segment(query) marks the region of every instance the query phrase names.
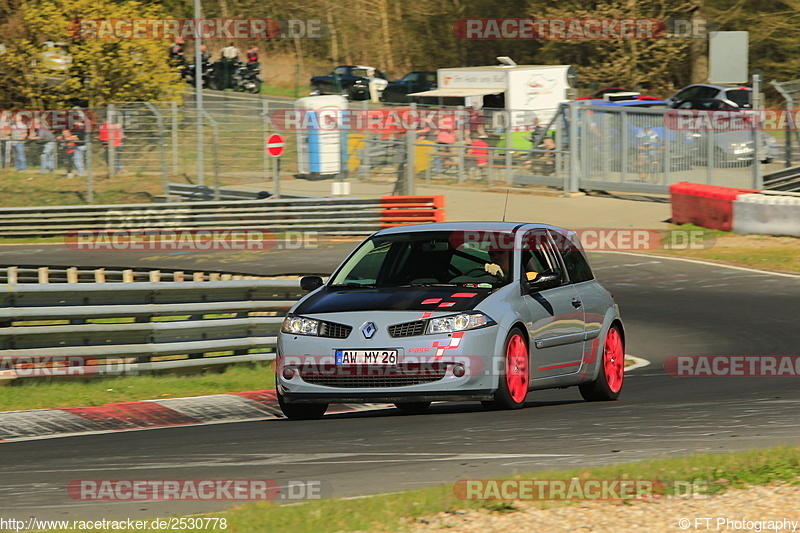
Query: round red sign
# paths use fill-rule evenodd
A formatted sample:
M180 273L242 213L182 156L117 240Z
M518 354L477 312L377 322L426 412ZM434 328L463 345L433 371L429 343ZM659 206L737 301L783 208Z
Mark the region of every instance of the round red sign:
M284 151L285 147L285 140L281 135L277 134L272 134L268 139L265 146L268 153L271 157L277 157L281 155Z

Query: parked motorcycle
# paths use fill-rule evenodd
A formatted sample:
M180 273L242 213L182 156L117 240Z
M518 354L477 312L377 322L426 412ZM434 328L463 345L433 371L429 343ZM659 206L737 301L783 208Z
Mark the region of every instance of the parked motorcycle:
M183 66L179 66L178 69L183 80L191 86L195 86L195 80L196 70L194 62ZM213 76L213 64L209 64L208 62L204 62L202 66L202 88L210 88L210 81Z
M259 94L261 90L262 79L260 75L261 70L259 63L249 63L239 67L235 72L233 76L234 85L233 89L236 91L241 91L255 94Z

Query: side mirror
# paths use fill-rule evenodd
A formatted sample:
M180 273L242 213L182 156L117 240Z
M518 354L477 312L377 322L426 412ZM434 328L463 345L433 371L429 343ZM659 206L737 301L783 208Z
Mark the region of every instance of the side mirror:
M527 282L528 291L531 293L538 292L559 286L561 282L561 275L553 271L549 270L538 274L534 279Z
M312 291L322 286L324 282L320 276L303 276L300 281L300 286L302 290L307 291Z

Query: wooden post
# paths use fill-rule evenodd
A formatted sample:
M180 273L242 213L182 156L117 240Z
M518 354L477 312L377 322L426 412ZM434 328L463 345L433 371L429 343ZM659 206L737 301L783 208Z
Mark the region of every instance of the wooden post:
M38 270L38 282L41 284L45 284L49 283L49 268L47 267L39 267Z
M66 270L67 279L67 283L78 283L78 271L77 267L71 267Z
M106 281L105 272L105 268L101 268L94 271L94 275L95 283L105 283Z
M132 282L134 282L134 277L133 270L131 269L127 269L122 271L123 278L123 282L127 283Z

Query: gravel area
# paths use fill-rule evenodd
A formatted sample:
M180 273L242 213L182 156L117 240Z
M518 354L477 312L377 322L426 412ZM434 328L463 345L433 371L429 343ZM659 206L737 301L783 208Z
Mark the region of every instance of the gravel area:
M800 531L800 486L784 483L765 486L755 486L744 489L731 489L720 495L653 501L604 502L596 501L584 501L563 505L549 504L549 509L530 502L510 501L516 510L508 512L472 511L458 511L417 519L408 529L414 533L448 530L455 532L501 532L505 533L542 532L595 532L599 533L644 532L648 533L689 531L786 532Z

